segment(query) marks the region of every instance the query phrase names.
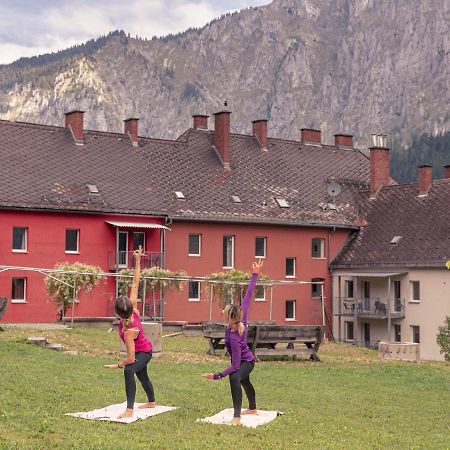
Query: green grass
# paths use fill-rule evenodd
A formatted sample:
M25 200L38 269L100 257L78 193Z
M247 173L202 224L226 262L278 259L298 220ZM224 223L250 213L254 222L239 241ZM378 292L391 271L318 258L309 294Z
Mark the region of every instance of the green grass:
M172 337L164 339L164 355L150 363L149 372L155 387L158 404L178 406L177 410L127 425L84 420L64 415L68 412L85 411L124 401L125 397L121 371L103 369L102 364L118 361L117 335L101 329L81 329L38 332L29 330L10 329L0 334L0 449L37 449L61 448L74 449L269 449L354 448L450 449L450 365L445 363L424 363L419 365L379 361L375 352L344 345L326 344L319 352L324 362L294 361L261 362L256 365L252 378L257 394L258 406L262 409L279 410L285 413L270 424L253 429L196 423L196 419L213 414L231 405L228 380L212 381L201 378L202 372L217 371L227 365L227 358L205 356L206 342L201 338ZM26 343L26 336L47 335L50 341L64 343L66 348L79 351L78 356L55 352ZM145 401L142 389L138 386L137 401Z

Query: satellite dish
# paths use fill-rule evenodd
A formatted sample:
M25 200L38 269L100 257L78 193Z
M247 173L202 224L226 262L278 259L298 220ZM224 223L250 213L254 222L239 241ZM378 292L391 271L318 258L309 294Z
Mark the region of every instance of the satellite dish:
M327 191L330 196L335 197L341 192L341 187L338 183L334 182L330 182L327 187Z

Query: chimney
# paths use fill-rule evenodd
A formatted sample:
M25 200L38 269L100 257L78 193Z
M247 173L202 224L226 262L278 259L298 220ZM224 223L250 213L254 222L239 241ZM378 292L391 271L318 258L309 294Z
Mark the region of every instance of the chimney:
M81 144L84 140L83 119L84 111L78 110L74 110L65 113L65 127L70 129L74 138L77 143Z
M261 120L256 120L252 121L252 134L257 137L258 140L262 148L267 148L267 120L263 119Z
M206 115L197 114L192 116L193 118L193 128L196 129L208 129L208 117L210 116Z
M424 195L422 196L428 195L428 192L432 184L432 166L427 164L423 164L423 165L418 166L419 176L419 195Z
M139 137L138 136L138 123L139 119L137 118L129 118L124 120L124 134L128 136L129 135L133 145L137 146L138 144Z
M376 193L381 186L388 186L390 179L390 164L389 149L383 146L375 146L370 148L370 192L371 196Z
M214 114L215 118L215 123L214 144L217 151L224 165L224 167L229 169L230 157L229 147L230 137L230 111L222 111Z
M321 131L312 129L302 128L301 131L301 141L302 143L306 142L310 143L319 144L321 143Z
M334 135L335 139L335 146L352 147L353 147L353 136L348 134L336 134Z
M450 163L449 165L445 165L444 168L444 178L445 178L449 179L450 177Z

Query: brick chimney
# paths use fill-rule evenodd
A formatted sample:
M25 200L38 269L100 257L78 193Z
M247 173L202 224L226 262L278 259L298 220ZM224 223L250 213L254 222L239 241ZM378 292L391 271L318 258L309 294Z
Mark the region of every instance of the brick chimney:
M261 147L266 148L267 146L267 120L263 119L259 120L256 120L252 121L252 134L257 137L258 140L261 146Z
M83 119L84 115L84 111L78 110L74 110L65 113L65 127L70 129L74 138L77 143L81 144L84 140Z
M193 118L193 128L198 129L208 129L208 120L209 116L207 115L206 115L197 114L192 116Z
M418 166L419 176L419 195L427 195L430 188L432 184L432 166L427 164L423 164L423 165Z
M369 148L370 152L370 192L371 196L376 193L381 186L388 186L390 179L390 162L389 149L385 147L377 146Z
M215 123L214 144L217 151L223 163L225 168L229 168L230 160L230 153L229 149L230 137L230 111L222 111L214 114L215 119Z
M303 128L301 130L301 142L303 143L305 142L309 143L320 144L321 142L321 131L319 130Z
M334 135L335 139L335 146L353 147L353 136L348 134L336 134Z
M445 165L444 168L444 178L445 178L449 179L450 177L450 163L449 165Z
M129 136L133 144L133 145L137 146L138 144L139 137L138 136L138 125L139 119L137 118L129 118L124 120L124 135Z

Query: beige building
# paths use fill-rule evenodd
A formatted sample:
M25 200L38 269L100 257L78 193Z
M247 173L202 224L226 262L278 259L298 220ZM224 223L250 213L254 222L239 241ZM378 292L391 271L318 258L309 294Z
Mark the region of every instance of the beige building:
M331 264L333 301L333 332L336 339L375 349L380 342L420 343L420 358L427 360L444 360L436 340L439 326L443 325L446 317L450 315L450 271L446 267L446 261L450 259L450 166L445 166L445 179L432 181L432 167L427 165L419 166L419 180L418 184L397 185L389 178L389 150L383 147L375 147L371 149L371 185L369 191L361 191L358 201L360 227L349 240L340 253Z

